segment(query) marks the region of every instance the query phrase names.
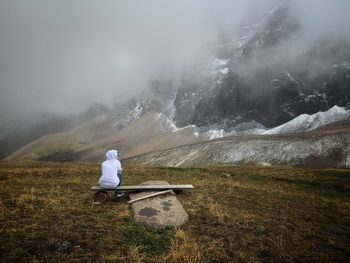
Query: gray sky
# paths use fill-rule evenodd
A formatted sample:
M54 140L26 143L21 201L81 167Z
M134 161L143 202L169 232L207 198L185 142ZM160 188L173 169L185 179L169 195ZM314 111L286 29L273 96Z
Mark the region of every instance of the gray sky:
M231 30L245 20L254 18L269 10L281 0L138 0L99 0L0 0L0 121L30 113L42 113L47 112L64 113L77 111L96 101L110 104L125 99L145 89L151 77L159 75L173 75L187 68L200 57L204 58L210 55L204 51L209 42L214 40L218 32ZM305 36L311 36L331 32L335 34L348 34L349 28L348 8L350 0L295 0L295 15L305 23Z

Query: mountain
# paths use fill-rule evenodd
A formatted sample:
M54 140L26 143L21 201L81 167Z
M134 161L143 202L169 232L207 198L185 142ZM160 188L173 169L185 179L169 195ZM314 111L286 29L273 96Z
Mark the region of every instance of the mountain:
M246 123L239 125L235 129L244 131L227 133L223 130L211 130L201 134L195 126L189 126L182 128L177 128L172 121L163 114L153 111L147 111L143 115L144 105L138 101L132 100L129 105L130 109L125 111L121 118L117 113L123 112L120 108L115 112L95 117L72 129L64 132L43 136L10 155L5 159L28 159L46 161L86 161L97 162L102 160L106 151L112 148L116 148L122 152L122 158L144 163L168 165L189 165L194 163L211 162L253 163L268 162L274 164L309 165L306 160L317 160L321 166L321 159L324 166L331 163L327 160L332 160L332 167L346 167L350 164L346 158L350 158L349 133L350 112L342 108L335 106L328 111L309 115L304 114L283 125L269 130L261 129L255 129L245 130L256 126L256 123ZM341 159L333 160L335 151L341 155ZM236 157L228 158L229 152L234 152ZM144 101L148 106L150 101ZM227 148L233 148L227 152ZM165 153L164 157L158 157ZM333 122L333 126L328 125ZM141 154L141 158L137 157Z
M203 139L213 139L236 135L258 135L277 134L298 133L310 131L317 129L324 129L328 127L328 125L336 125L340 123L347 123L350 119L350 111L338 106L334 106L327 111L323 112L318 112L314 114L302 114L288 122L281 125L272 129L268 129L262 125L254 121L241 123L237 126L233 127L231 131L226 131L223 129L213 129L200 133L197 132L197 136ZM194 130L198 130L198 128Z
M298 38L301 30L298 22L290 19L288 4L279 7L269 14L266 19L252 26L244 28L240 35L228 36L217 47L217 57L209 65L211 72L210 81L202 85L193 85L190 80L186 80L178 91L174 103L176 109L174 118L178 126L195 125L203 130L208 129L213 125L230 132L238 123L255 121L269 128L275 127L287 122L302 114L312 114L322 111L326 111L335 106L350 108L350 42L345 40L321 39L306 48L301 52L287 58L282 53L288 53L288 49Z
M312 160L339 157L338 166L348 165L348 138L346 134L335 131L319 134L317 140L307 134L307 142L299 139L304 135L279 135L292 132L306 132L335 121L347 120L349 116L350 100L350 40L324 38L315 40L297 51L290 52L302 36L302 25L290 15L288 2L269 12L264 19L253 25L243 27L237 32L225 34L218 39L214 50L215 56L203 66L173 78L155 78L148 89L138 96L107 111L86 119L74 128L41 137L9 155L6 159L26 159L68 161L102 161L105 150L117 148L123 152L123 159L148 152L156 152L147 157L146 163L158 164L157 158L163 159L171 156L158 156L168 152L158 152L174 147L178 149L190 149L185 151L179 150L182 155L190 155L183 162L173 156L174 164L189 164L188 159L200 164L200 157L205 162L242 162L247 163L264 161L279 164L304 164ZM201 144L203 140L219 138L229 136L230 143L224 139L219 143L210 142ZM194 142L203 145L196 150L190 150ZM284 154L291 143L291 153ZM234 154L226 147L233 147ZM270 149L264 158L265 149ZM206 149L213 151L211 156ZM280 149L274 153L272 148ZM341 145L342 139L346 144ZM163 163L169 164L171 160Z

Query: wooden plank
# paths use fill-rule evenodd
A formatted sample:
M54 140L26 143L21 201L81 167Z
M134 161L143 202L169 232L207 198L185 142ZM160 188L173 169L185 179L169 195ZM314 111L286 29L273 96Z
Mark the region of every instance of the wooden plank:
M163 191L151 194L141 197L131 200L127 202L129 204L139 201L143 200L148 198L157 196L169 193L173 193L173 190L165 190L167 191Z
M117 190L124 191L143 191L172 190L179 190L194 189L193 185L187 184L185 185L145 185L123 186L119 186L115 188L103 188L99 186L93 186L90 191L113 191Z

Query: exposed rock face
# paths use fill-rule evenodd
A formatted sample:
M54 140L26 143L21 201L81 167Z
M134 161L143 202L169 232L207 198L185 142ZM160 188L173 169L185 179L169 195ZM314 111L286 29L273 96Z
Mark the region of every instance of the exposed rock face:
M288 5L282 5L268 15L266 19L257 25L250 26L237 35L227 37L218 44L217 57L211 64L211 71L206 82L194 84L190 78L184 80L174 102L176 108L175 119L177 126L183 126L194 124L199 127L216 125L220 128L229 129L243 122L257 121L267 127L274 127L282 124L302 114L313 114L320 111L326 111L335 105L342 107L350 107L350 44L349 40L329 39L323 39L310 45L306 50L290 57L284 58L283 54L288 52L288 43L294 43L301 33L298 22L292 19L289 15Z
M167 226L171 226L180 227L188 221L188 216L186 212L181 204L175 195L166 194L135 202L131 205L134 213L134 218L136 222L152 226L152 227L161 228ZM141 184L142 185L169 185L169 183L162 181L148 181ZM156 192L140 192L142 193L132 194L131 193L130 198L133 199L148 195Z

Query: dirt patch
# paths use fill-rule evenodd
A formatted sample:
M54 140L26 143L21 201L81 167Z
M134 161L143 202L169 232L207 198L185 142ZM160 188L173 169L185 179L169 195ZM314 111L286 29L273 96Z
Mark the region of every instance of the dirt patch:
M148 217L156 216L158 214L158 210L154 209L150 207L146 207L142 209L137 213L141 216Z

